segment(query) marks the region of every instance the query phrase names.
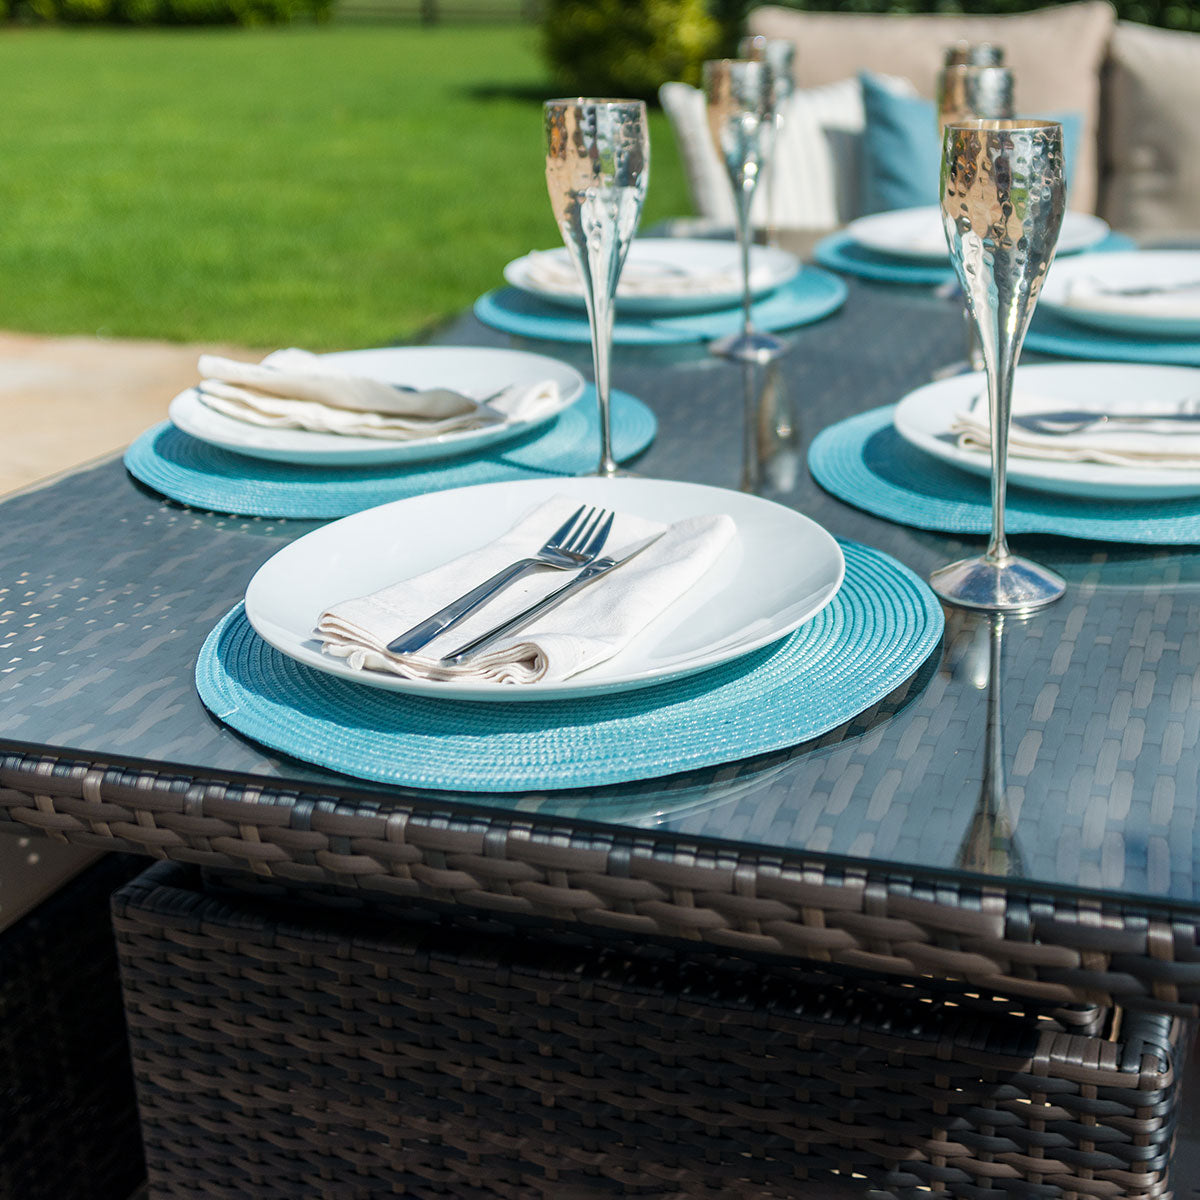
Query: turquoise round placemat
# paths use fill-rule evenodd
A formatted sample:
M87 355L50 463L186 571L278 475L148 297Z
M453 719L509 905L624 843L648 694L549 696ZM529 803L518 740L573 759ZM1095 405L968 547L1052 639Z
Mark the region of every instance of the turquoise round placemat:
M885 406L826 427L814 440L809 450L809 466L814 478L824 489L853 506L909 527L959 534L987 534L992 529L989 480L966 473L910 445L893 429L894 406ZM1193 544L1200 542L1200 498L1168 500L1093 500L1043 493L1009 484L1004 520L1009 533L1039 533L1118 543Z
M429 492L482 483L584 473L594 470L599 460L599 421L594 389L590 384L578 401L543 428L485 453L416 463L408 467L378 466L355 468L302 466L252 458L227 451L185 434L167 421L150 429L129 447L123 461L132 476L163 495L191 507L246 516L321 519L340 517L387 502ZM612 433L615 458L624 462L644 450L654 438L658 422L646 405L625 392L612 391Z
M690 678L592 699L511 704L445 701L404 695L344 681L294 661L268 645L253 631L240 604L226 615L205 641L196 666L196 685L205 707L233 729L275 750L361 779L422 788L499 792L590 787L649 779L729 762L794 745L834 729L887 696L919 669L940 641L943 610L926 584L889 556L860 544L844 542L846 579L830 604L802 627L770 647Z
M523 337L590 344L589 326L585 313L542 301L519 289L507 287L481 295L473 307L477 319L490 326ZM776 331L811 323L836 311L846 299L847 290L842 280L815 267L805 267L788 283L752 305L752 318L756 329ZM617 317L614 326L614 343L620 345L658 345L697 342L719 338L742 330L742 312L740 307L709 312L657 317Z
M822 239L813 247L813 257L816 262L832 270L876 281L921 286L937 286L955 279L952 267L887 257L862 246L848 233L839 232Z
M1023 344L1026 350L1040 353L1080 359L1190 366L1200 366L1200 340L1192 338L1150 338L1129 334L1111 333L1076 324L1045 309L1038 309Z
M937 286L955 281L955 274L951 266L890 257L859 245L849 233L839 232L822 239L813 249L813 256L816 262L832 270L880 282L900 283L915 286ZM1085 253L1103 253L1135 248L1135 243L1125 235L1111 234L1102 241L1089 249Z

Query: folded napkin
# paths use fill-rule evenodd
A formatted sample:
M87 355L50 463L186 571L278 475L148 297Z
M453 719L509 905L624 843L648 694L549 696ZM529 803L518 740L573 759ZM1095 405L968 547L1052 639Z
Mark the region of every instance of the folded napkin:
M353 668L389 671L412 678L517 684L561 681L611 658L700 579L735 536L734 522L726 515L691 518L666 526L629 514L618 514L602 553L615 555L665 528L667 532L641 554L585 587L531 625L498 642L473 659L454 666L442 666L438 660L568 582L575 572L541 567L505 590L461 623L414 654L394 655L385 650L388 642L512 562L532 554L578 507L579 500L558 496L536 507L499 539L425 573L366 596L341 602L321 614L316 628L326 653L347 659Z
M631 255L625 264L618 284L617 297L681 297L710 295L740 294L743 286L740 266L735 264L725 270L694 270L665 262L656 262L651 258ZM543 290L582 297L582 284L573 262L565 252L554 250L531 253L527 258L526 280ZM769 286L775 279L772 267L761 263L751 268L751 289Z
M1200 422L1182 423L1169 420L1130 424L1114 419L1119 411L1095 405L1097 415L1107 414L1111 421L1073 433L1041 433L1011 425L1008 444L1010 456L1064 462L1088 462L1140 468L1195 469L1200 465ZM987 394L979 395L968 412L956 414L950 432L957 435L959 448L989 454L991 445ZM1018 392L1013 401L1013 417L1091 409L1087 404ZM1119 412L1189 413L1198 410L1196 397L1163 401L1146 398L1141 404L1131 399L1122 405Z
M275 352L256 365L208 355L200 356L199 367L203 380L198 389L202 402L231 418L259 426L403 441L420 439L507 422L532 420L556 407L560 393L554 380L510 387L483 403L446 388L405 390L379 380L348 374L313 353L293 348Z
M1171 319L1200 320L1200 280L1161 281L1161 290L1154 290L1154 283L1147 281L1144 285L1108 283L1091 276L1082 276L1071 281L1065 290L1063 303L1066 307L1111 314ZM1134 289L1133 294L1121 289L1127 286Z

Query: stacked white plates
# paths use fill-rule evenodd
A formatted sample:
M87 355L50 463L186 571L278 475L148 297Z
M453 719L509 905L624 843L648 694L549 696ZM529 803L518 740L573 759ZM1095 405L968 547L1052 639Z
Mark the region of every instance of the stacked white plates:
M676 315L735 307L743 301L743 287L740 249L736 243L722 240L671 238L646 238L633 241L616 292L617 315ZM511 286L550 303L583 311L585 304L582 286L565 247L531 253L508 263L504 270L504 278ZM755 245L750 248L750 277L752 297L761 299L794 278L802 265L795 255L777 248Z
M323 360L351 374L415 388L446 387L480 400L510 386L531 386L550 379L558 383L558 403L540 411L533 420L510 420L482 427L400 442L295 429L268 428L237 420L207 406L193 387L173 399L168 413L172 423L184 432L210 444L251 457L312 466L401 465L476 452L524 434L550 421L579 398L586 383L578 371L553 358L505 349L441 346L372 349L324 354Z
M518 702L619 692L676 679L730 661L784 637L827 605L841 585L845 566L839 545L821 526L792 509L750 495L707 486L651 479L594 477L494 483L430 493L374 508L321 527L279 551L261 567L246 590L246 615L258 634L286 655L326 673L370 686L440 698ZM735 536L713 566L683 598L660 615L616 656L564 681L517 686L472 680L428 681L351 668L346 660L323 654L313 630L322 611L341 600L367 594L429 570L500 537L534 506L558 495L663 522L723 512L735 522Z
M1178 455L1184 437L1194 440L1197 450L1194 463L1178 459L1169 465L1116 465L1105 462L1057 460L1021 455L1018 436L1011 437L1006 477L1010 483L1048 492L1091 499L1152 500L1200 496L1200 421L1159 421L1146 425L1120 422L1120 417L1190 412L1200 408L1200 370L1186 367L1108 363L1067 363L1018 367L1014 384L1013 416L1080 411L1116 419L1115 425L1105 423L1099 440L1093 431L1042 434L1038 441L1052 450L1057 445L1066 449L1086 444L1089 436L1099 446L1105 437L1119 448L1163 437L1165 446ZM906 441L936 458L977 476L988 477L991 471L990 453L969 447L952 428L959 415L986 404L986 379L979 373L936 381L907 394L895 409L894 427Z
M940 208L935 205L872 214L852 221L845 231L859 246L884 256L923 263L948 262L949 255ZM1110 234L1109 226L1100 218L1089 214L1068 212L1065 216L1058 244L1058 254L1070 254L1091 248Z
M1154 337L1200 338L1200 251L1133 251L1090 256L1086 259L1058 261L1052 266L1040 296L1039 306L1073 322L1105 331Z

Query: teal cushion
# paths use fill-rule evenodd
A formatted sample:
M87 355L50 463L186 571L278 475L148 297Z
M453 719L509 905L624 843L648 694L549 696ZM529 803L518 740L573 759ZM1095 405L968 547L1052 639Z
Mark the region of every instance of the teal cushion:
M860 73L864 110L864 126L861 198L862 214L939 204L940 146L937 136L936 111L933 101L898 93L881 78L869 72ZM1074 112L1047 115L1063 124L1064 155L1068 186L1082 125L1082 115Z

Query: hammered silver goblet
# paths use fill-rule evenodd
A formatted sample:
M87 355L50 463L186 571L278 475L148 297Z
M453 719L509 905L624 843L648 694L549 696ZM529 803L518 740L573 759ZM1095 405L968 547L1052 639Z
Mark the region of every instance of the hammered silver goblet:
M597 474L608 477L619 472L612 452L610 406L610 369L615 295L620 274L639 222L649 176L649 141L646 107L642 101L578 98L545 101L546 177L551 204L561 235L582 280L592 345L595 384L599 407L601 450Z
M996 118L1010 118L1014 116L1014 84L1011 70L1004 66L957 65L945 68L940 75L938 105L939 138L943 133L946 125L973 119Z
M948 63L938 77L938 137L941 144L946 125L981 118L1010 118L1014 116L1014 86L1012 73L1007 67L991 63L989 59L999 53L998 48L987 44L960 44L947 55L962 55L967 61ZM983 369L983 362L971 315L963 305L965 360L944 366L934 373L934 378L940 379Z
M937 78L935 92L936 104L940 115L946 107L947 76L950 72L959 67L1004 67L1004 49L992 43L978 43L962 40L947 47L944 53L943 66ZM961 115L961 119L990 116L1012 116L1012 113L967 112ZM940 119L939 133L946 122Z
M744 37L738 46L741 59L766 62L772 73L772 101L775 117L774 143L773 150L777 151L785 120L787 102L794 93L795 43L789 39L769 38L762 35ZM773 152L766 173L766 241L768 245L777 245L779 240L779 215L780 189L777 156Z
M948 67L960 65L995 66L1004 64L1005 52L1003 48L993 43L972 42L966 38L949 45L944 52L944 65Z
M1063 580L1051 571L1009 553L1004 528L1007 451L1014 374L1028 325L1054 254L1066 207L1061 124L1044 119L973 120L946 127L941 175L941 208L951 257L979 334L988 384L991 455L992 533L984 556L955 562L932 573L931 586L950 603L991 611L1026 611L1056 600L1066 589Z
M775 112L772 70L765 61L721 60L706 62L703 69L708 121L712 138L729 177L733 193L737 237L740 246L743 283L743 331L711 344L712 353L742 361L766 362L784 352L786 344L777 337L753 329L751 309L750 252L752 233L750 213L754 195L768 162L773 144Z

